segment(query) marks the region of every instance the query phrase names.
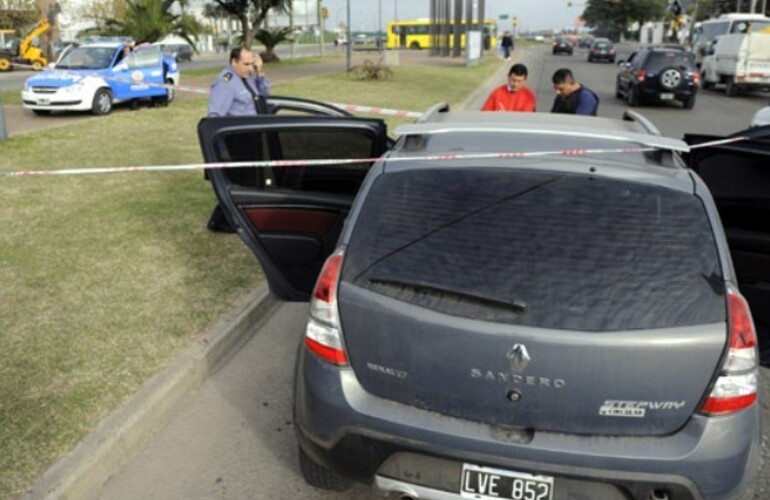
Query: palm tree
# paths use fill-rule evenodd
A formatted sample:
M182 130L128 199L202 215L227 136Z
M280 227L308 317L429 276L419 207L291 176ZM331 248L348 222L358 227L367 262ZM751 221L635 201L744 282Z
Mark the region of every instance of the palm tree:
M293 29L289 27L283 27L285 28L267 29L261 29L255 34L255 39L265 46L265 51L262 57L265 62L272 62L281 60L274 52L274 48L279 44L285 41L290 40Z
M190 45L195 46L194 38L204 31L204 26L192 16L184 13L178 14L171 13L172 7L176 0L127 0L125 16L121 19L107 19L101 31L116 35L129 36L137 42L153 43L171 34L185 39ZM187 2L179 2L183 7Z
M242 38L245 46L251 45L257 33L263 25L268 13L271 9L279 13L288 13L291 9L292 0L213 0L223 9L231 15L239 20L242 28Z

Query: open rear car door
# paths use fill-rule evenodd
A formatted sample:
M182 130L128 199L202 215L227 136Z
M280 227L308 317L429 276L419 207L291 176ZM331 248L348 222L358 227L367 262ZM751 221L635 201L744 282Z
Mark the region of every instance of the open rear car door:
M306 165L254 168L211 168L207 173L225 216L263 266L271 291L281 299L296 301L308 300L323 263L334 248L351 205L373 161L315 166ZM222 117L202 119L197 127L205 163L282 160L375 159L385 153L392 143L387 137L385 123L379 119L358 118L336 108L311 101L275 97L266 99L271 114L248 117Z
M727 138L743 137L747 139L716 146L711 146L693 150L687 157L688 164L707 184L715 200L727 237L741 292L749 302L757 331L762 364L767 366L770 362L770 125L732 134ZM687 134L684 139L690 146L726 138L717 136Z

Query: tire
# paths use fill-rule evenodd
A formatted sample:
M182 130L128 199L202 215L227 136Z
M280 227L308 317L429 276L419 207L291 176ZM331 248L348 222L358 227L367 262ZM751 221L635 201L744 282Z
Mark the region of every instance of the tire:
M97 90L94 96L92 106L92 113L98 116L110 114L113 105L111 92L107 88L102 88Z
M313 461L300 447L299 450L299 460L301 473L306 483L316 488L331 491L344 491L350 488L351 482L340 475L321 465Z
M9 58L5 57L0 57L0 71L6 72L7 71L11 71L12 69L11 61Z
M589 55L587 60L589 63L593 62L593 58Z
M615 57L613 57L609 59L609 62L612 64L614 64L616 60Z
M696 94L693 93L689 98L683 101L683 103L684 109L688 109L689 110L693 109L695 104L696 98Z
M615 96L617 99L621 99L623 98L623 94L620 88L620 85L619 80L616 80L615 92Z
M714 83L711 82L704 79L702 81L702 88L707 90L715 88L714 87Z
M409 46L410 49L413 50L420 50L421 48L421 47L419 43L415 41L413 41Z
M32 62L32 64L33 70L38 71L42 70L44 68L45 64L40 60L36 60Z
M42 116L47 116L51 114L51 112L50 110L46 110L34 109L32 110L35 115Z
M737 87L734 82L734 77L730 76L726 78L725 87L725 92L726 96L730 97L734 97L737 95L738 91Z
M167 88L167 93L165 99L165 104L167 105L173 101L175 97L177 91L173 88ZM167 85L174 85L174 83L171 79L167 79L166 82Z
M673 90L677 88L682 84L684 80L684 76L681 70L674 68L667 68L662 70L660 74L659 79L661 85L665 90L669 91Z
M636 90L633 86L629 86L626 92L626 102L630 107L634 107L638 106L640 102L638 94Z

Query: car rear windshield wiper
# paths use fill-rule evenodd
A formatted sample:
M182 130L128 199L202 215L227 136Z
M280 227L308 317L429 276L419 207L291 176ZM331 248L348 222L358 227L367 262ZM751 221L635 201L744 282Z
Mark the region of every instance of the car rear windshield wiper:
M427 293L439 293L454 299L469 300L488 307L500 308L512 311L518 314L524 313L528 308L527 304L518 300L507 300L476 293L470 293L464 290L458 290L444 285L440 285L422 281L416 281L412 282L385 278L374 277L369 279L369 283L406 288L418 293L422 292Z

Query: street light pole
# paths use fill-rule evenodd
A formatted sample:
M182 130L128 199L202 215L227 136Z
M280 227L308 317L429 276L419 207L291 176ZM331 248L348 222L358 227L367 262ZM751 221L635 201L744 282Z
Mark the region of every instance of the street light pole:
M347 8L347 26L346 28L347 32L346 36L347 40L346 47L346 62L347 72L351 71L352 67L352 50L351 27L351 19L350 0L347 0L346 6Z

